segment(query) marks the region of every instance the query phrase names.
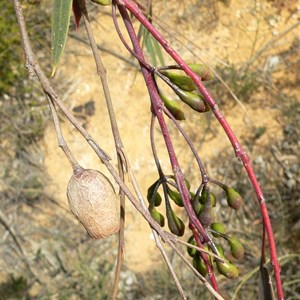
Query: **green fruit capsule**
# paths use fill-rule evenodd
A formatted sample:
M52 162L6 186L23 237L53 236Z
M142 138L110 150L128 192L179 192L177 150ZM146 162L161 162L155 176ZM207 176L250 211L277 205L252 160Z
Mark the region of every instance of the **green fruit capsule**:
M198 218L201 223L202 224L204 228L206 228L210 226L212 221L212 208L209 206L205 205Z
M206 112L210 110L210 108L206 103L202 95L185 91L182 90L178 88L176 89L174 89L174 91L184 103L191 107L194 110L201 113L202 112Z
M207 274L207 270L204 262L200 256L199 251L198 254L197 252L193 258L193 265L198 272L203 276L205 277Z
M196 73L200 76L202 81L205 81L209 80L214 79L214 75L210 69L209 68L209 67L203 64L188 64L189 67Z
M147 199L150 204L151 204L152 200L154 202L153 205L155 206L159 206L161 204L162 200L161 196L160 195L157 191L157 189L155 195L154 194L156 188L159 180L158 180L148 188L147 195Z
M111 4L111 0L90 0L93 2L100 5L105 6L110 5Z
M157 211L154 207L152 208L149 207L149 210L152 217L161 227L164 227L165 222L164 217L164 216Z
M189 182L185 177L184 179L185 183L188 190L189 192L190 190L191 186Z
M233 209L238 210L241 206L243 201L241 195L231 187L226 187L225 190L227 196L227 200L228 206L232 208Z
M227 261L223 263L219 261L216 261L217 266L219 273L225 276L226 277L231 279L239 277L238 276L238 270L234 265Z
M173 116L176 120L185 120L185 116L182 110L181 109L180 105L178 101L172 100L162 95L160 95L161 99L163 100L164 104L168 110Z
M174 202L174 203L180 207L183 207L184 205L182 201L181 195L178 192L173 190L168 187L167 188L167 192L170 197Z
M199 215L203 209L204 208L200 203L199 198L195 199L192 199L191 202L193 209L196 215L199 216Z
M207 195L206 190L205 188L202 192L201 198L200 199L200 203L204 205L204 203L205 205L208 199L208 193ZM216 205L216 198L215 194L210 191L209 193L210 197L210 205L211 207L215 207Z
M174 212L170 206L168 207L167 205L166 214L168 222L168 226L171 232L176 235L179 236L183 236L185 230L185 226L183 222Z
M193 257L194 257L195 253L196 255L197 250L193 248L189 247L187 247L187 251L190 256ZM187 242L192 245L197 246L197 244L195 240L193 234L188 240Z
M219 255L222 259L223 258L225 257L224 253L224 251L223 247L219 244L214 245L216 246L218 253L218 257Z
M213 230L222 234L225 234L226 232L225 226L221 223L220 223L215 222L211 224L210 228ZM213 232L212 233L213 236L219 238L217 237L221 237L219 235Z
M170 81L176 85L181 89L185 91L192 91L196 90L196 87L192 79L189 77L185 75L181 75L173 72L167 71L160 71L161 73L170 79Z
M238 260L241 260L243 258L245 250L242 244L239 240L234 237L229 237L227 241L230 246L230 249L232 256Z

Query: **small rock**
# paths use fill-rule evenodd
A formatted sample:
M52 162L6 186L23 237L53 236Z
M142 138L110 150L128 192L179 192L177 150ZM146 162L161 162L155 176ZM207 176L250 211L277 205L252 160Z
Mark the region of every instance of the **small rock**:
M42 287L39 283L35 282L31 287L28 292L29 297L32 298L37 298L39 295L41 291Z
M292 126L289 124L285 126L284 131L285 134L290 134L294 131Z
M288 171L287 169L284 173L285 177L288 179L294 178L293 177L292 171L291 173L289 170Z
M294 188L296 185L296 181L292 178L286 181L286 186L290 189Z

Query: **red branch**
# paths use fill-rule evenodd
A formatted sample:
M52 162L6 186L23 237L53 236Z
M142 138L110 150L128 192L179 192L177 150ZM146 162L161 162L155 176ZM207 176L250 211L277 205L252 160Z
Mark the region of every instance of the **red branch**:
M210 263L210 260L207 254L203 252L200 252L200 255L206 267L207 271L210 281L212 284L212 286L214 286L218 287L215 275ZM198 246L202 249L204 248L200 238L199 234L195 229L193 225L190 225L190 227L192 231L196 242ZM218 288L216 291L219 292Z
M165 141L173 171L183 202L191 224L195 227L202 236L205 242L209 242L212 243L210 236L206 232L201 223L197 217L193 209L190 199L189 193L184 181L184 177L178 162L172 142L169 134L168 129L163 116L163 112L162 108L163 104L158 94L152 75L142 63L140 63L141 69L147 86L151 101L153 110L157 118ZM119 6L119 9L128 33L131 39L136 54L144 60L143 52L140 46L129 16L126 10L123 6ZM218 287L212 270L210 278L212 287L218 292Z
M272 227L265 202L265 199L251 165L250 160L228 123L224 117L217 104L208 91L201 82L201 78L194 73L183 60L169 44L165 38L160 33L149 21L143 14L137 6L136 4L129 0L117 0L118 5L124 6L142 23L165 50L181 67L185 72L194 82L199 90L200 91L211 108L215 116L223 128L233 147L236 157L240 158L249 177L256 194L260 207L261 214L264 226L266 230L269 242L271 262L273 266L277 289L278 300L284 300L282 286L280 275L280 268L277 257L276 249ZM185 195L185 191L179 191L181 192Z

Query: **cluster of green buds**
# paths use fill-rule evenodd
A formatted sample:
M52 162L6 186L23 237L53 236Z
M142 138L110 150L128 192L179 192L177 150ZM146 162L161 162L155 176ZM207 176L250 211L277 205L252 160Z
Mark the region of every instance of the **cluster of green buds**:
M209 107L205 101L203 95L198 91L196 86L192 79L186 75L180 74L177 72L171 71L169 70L176 69L182 69L177 65L175 66L168 66L159 68L159 77L165 81L173 90L180 100L194 110L198 112L204 112L209 111ZM185 118L184 114L182 110L179 102L171 99L161 94L160 95L166 107L176 120L184 120ZM214 78L214 76L210 69L206 65L202 64L188 64L189 67L200 77L202 81L210 80Z
M232 263L236 260L240 261L243 258L245 250L241 242L235 237L231 235L226 235L226 230L224 225L220 223L212 223L210 226L210 230L214 237L220 238L220 237L224 239L229 247L231 256L229 255L225 256L224 249L221 244L215 242L215 246L217 250L217 254L222 260L214 257L210 257L210 261L211 267L215 265L219 273L223 275L228 278L236 278L238 275L238 268ZM193 264L196 269L205 277L207 273L207 269L199 251L194 248L187 247L188 254L193 258ZM188 243L192 245L197 246L197 244L193 235L188 239ZM212 251L212 249L206 245L202 249Z
M222 245L218 243L215 244L216 251L210 246L204 245L204 250L208 250L214 252L224 260L222 261L215 258L211 257L210 262L211 266L215 265L220 274L221 274L228 278L236 278L238 275L238 269L233 263L233 261L242 259L244 255L244 248L241 242L235 237L226 233L226 228L222 223L212 222L213 216L213 209L215 208L217 199L214 193L213 193L207 188L203 188L202 192L200 196L194 196L192 199L193 208L203 226L216 238L222 238L229 245L231 256L230 255L226 257ZM238 210L242 204L242 196L233 188L217 182L214 182L223 189L226 195L227 203L231 209ZM207 273L206 267L199 251L188 247L187 249L188 253L193 259L193 265L204 277ZM193 235L188 240L188 244L197 245Z
M199 220L205 229L212 234L212 237L224 240L223 244L228 244L231 255L225 256L223 246L219 243L215 243L213 247L210 245L205 244L203 249L213 252L223 260L211 257L209 261L212 267L215 266L219 273L229 278L236 278L238 275L238 269L233 263L242 259L244 255L244 248L241 242L235 237L227 233L225 226L221 223L217 222L213 222L214 210L217 204L217 196L206 186L202 187L202 191L197 191L196 194L190 191L190 183L185 178L185 183L190 194L191 203L194 211ZM176 210L172 206L181 208L184 206L182 198L176 187L174 176L166 176L165 180L160 179L154 182L148 189L147 197L149 204L149 211L153 219L163 227L167 224L169 231L178 236L183 236L185 229L185 225L181 218L176 214ZM214 183L221 187L224 191L226 195L228 207L232 209L237 210L242 206L242 197L233 187L229 187L223 184L214 181ZM204 277L207 273L206 266L199 251L194 248L187 247L187 252L193 259L193 265ZM158 191L163 190L165 205L165 215L159 212L158 208L162 203L163 198ZM198 246L193 235L187 240L190 245ZM167 222L164 221L166 216Z
M179 207L183 207L184 205L180 194L174 187L175 183L172 182L173 181L175 182L174 176L166 176L172 181L164 181L158 180L155 182L148 188L147 197L149 204L149 211L153 219L163 227L165 224L165 218L156 208L162 204L162 198L158 191L158 190L162 184L163 189L165 204L166 211L165 215L167 219L168 229L174 234L178 236L183 236L185 229L185 224L177 214L172 206L172 204ZM190 189L190 183L185 179L185 183L188 189Z

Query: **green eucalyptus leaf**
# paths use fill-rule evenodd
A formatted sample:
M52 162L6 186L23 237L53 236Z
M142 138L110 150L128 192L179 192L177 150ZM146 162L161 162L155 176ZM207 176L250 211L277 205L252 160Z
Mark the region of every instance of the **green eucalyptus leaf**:
M51 40L51 45L52 67L52 77L56 70L56 68L64 50L67 38L69 27L71 11L72 4L72 0L53 0L52 17Z

